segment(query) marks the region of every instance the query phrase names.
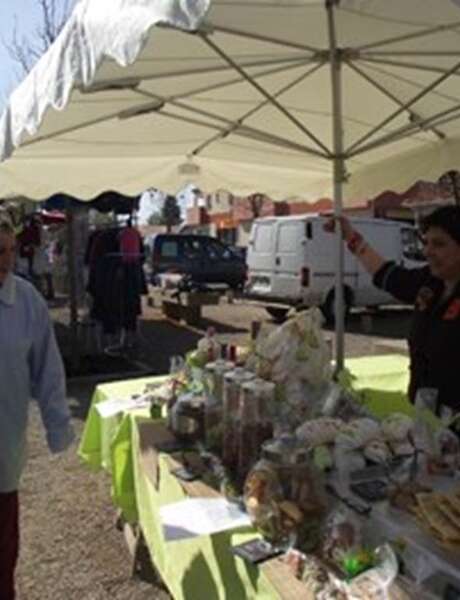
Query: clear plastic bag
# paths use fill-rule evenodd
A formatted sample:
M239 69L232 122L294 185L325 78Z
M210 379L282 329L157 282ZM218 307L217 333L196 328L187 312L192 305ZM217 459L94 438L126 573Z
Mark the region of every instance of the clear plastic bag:
M331 575L331 578L337 590L343 593L348 600L390 600L391 596L391 588L397 577L399 570L398 562L394 552L389 544L385 544L374 551L375 563L374 567L355 577L350 581Z
M321 537L322 541L320 551L320 553L323 559L334 563L339 564L347 554L357 551L361 547L362 543L361 531L362 526L357 515L343 507L339 507L331 513L325 523Z

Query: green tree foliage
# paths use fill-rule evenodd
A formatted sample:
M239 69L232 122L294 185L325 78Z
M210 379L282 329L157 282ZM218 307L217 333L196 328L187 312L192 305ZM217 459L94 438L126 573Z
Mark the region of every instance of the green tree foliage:
M163 220L161 212L155 211L154 211L148 218L147 220L148 224L152 226L163 225Z
M171 231L172 227L181 223L181 211L179 205L175 196L168 195L165 199L163 205L161 214L162 218L162 223L166 226L168 234Z

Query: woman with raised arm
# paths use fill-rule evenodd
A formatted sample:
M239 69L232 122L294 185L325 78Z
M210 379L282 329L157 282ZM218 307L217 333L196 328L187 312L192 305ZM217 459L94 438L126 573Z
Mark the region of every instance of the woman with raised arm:
M339 219L343 238L350 252L354 254L364 267L373 277L373 284L388 292L398 300L415 305L411 330L409 335L410 371L409 398L414 403L416 391L420 388L434 388L438 390L438 413L444 406L457 413L460 409L460 206L445 206L435 210L422 221L421 228L427 265L421 268L409 269L400 266L379 255L344 216ZM333 218L325 224L325 230L334 231L337 219Z

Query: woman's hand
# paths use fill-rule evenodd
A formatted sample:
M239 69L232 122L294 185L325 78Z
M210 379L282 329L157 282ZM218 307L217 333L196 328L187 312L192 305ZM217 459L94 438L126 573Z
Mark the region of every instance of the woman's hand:
M349 220L343 216L338 217L332 216L324 223L323 227L325 231L331 233L335 232L337 223L337 221L340 225L343 239L347 242L352 238L355 233L355 231L351 225Z
M381 268L386 261L366 242L361 234L353 228L349 220L345 216L336 217L334 216L326 220L323 227L326 232L334 232L338 222L341 229L342 237L346 244L348 249L360 262L369 273L373 275Z

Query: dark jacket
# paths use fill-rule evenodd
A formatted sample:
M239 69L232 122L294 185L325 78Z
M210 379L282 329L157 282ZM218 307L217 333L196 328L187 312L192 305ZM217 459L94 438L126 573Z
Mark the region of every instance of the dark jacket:
M449 406L455 411L460 411L460 283L448 299L440 301L444 288L444 283L439 279L431 275L429 268L407 269L397 266L389 261L374 275L374 284L403 302L414 304L414 314L409 338L410 370L409 397L413 403L417 389L421 387L432 387L438 390L439 405Z

